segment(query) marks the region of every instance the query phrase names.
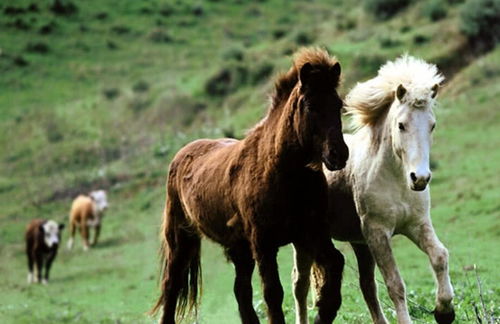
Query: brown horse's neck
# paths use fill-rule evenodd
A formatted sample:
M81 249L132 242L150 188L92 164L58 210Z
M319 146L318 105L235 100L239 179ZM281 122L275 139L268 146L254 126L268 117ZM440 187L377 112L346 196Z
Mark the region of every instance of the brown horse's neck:
M312 152L313 150L308 151L300 142L294 123L295 115L297 113L296 100L290 100L287 102L283 103L281 107L274 107L263 121L247 136L246 140L254 144L258 151L257 154L261 157L265 157L262 161L268 165L266 169L274 167L301 168L309 165L314 166L316 163L319 170L321 163L320 159L314 159Z

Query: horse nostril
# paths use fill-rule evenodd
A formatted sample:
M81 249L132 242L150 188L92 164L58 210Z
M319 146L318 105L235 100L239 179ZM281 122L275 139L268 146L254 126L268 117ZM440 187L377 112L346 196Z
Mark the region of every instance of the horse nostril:
M414 172L411 172L410 175L412 181L414 182L418 179L417 178Z

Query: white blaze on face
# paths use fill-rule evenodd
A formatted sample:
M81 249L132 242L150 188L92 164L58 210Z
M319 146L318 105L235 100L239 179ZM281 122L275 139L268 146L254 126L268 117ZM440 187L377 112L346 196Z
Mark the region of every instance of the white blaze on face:
M54 221L50 220L48 221L42 225L43 229L44 240L45 244L49 247L51 247L54 245L59 243L59 225Z
M108 205L106 192L103 190L97 190L99 191L94 191L90 193L90 195L94 201L98 212L103 212L106 208L107 210Z

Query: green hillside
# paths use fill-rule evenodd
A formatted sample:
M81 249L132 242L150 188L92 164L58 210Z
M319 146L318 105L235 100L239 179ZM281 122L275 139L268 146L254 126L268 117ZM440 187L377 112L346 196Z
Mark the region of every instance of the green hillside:
M500 256L496 251L500 238L500 151L498 99L500 95L500 49L496 46L500 6L499 0L426 0L398 1L389 8L376 6L391 0L333 1L236 0L54 1L17 0L0 2L0 260L0 323L155 323L146 313L158 295L158 231L165 199L164 187L169 160L181 146L198 137L240 137L265 114L275 74L288 69L293 51L303 46L323 46L341 62L344 81L340 92L345 95L355 82L373 77L381 64L406 52L437 64L447 78L436 109L437 124L432 155L434 169L432 186L433 218L438 235L449 249L451 274L456 292L457 323L493 323L500 318ZM102 244L84 254L80 239L71 253L62 248L53 266L51 284L27 286L23 234L28 220L38 217L67 222L70 203L77 194L99 188L108 190L111 205L103 224ZM217 245L204 240L202 265L204 283L198 323L238 323L237 305L232 293L233 271ZM412 318L418 323L431 323L434 304L434 281L425 255L404 238L394 238L394 251L408 290ZM355 261L348 245L337 243L347 258L339 323L370 323L370 317L358 287ZM280 272L286 295L284 306L288 322L294 321L290 276L292 258L290 246L279 251ZM392 304L381 281L379 289L386 315L395 322ZM254 276L255 304L265 323L265 308L261 298L259 278Z

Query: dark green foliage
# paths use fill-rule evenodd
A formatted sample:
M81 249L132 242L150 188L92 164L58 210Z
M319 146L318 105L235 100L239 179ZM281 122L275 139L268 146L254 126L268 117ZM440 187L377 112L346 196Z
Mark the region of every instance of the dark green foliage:
M422 9L422 15L426 17L430 20L433 21L437 21L445 17L446 17L447 13L446 6L443 2L442 0L430 0L425 3L425 4Z
M111 87L113 88L104 88L102 92L106 99L111 100L115 99L116 98L120 95L120 90L117 88Z
M310 32L305 31L301 31L296 35L295 40L295 42L299 45L304 46L308 45L314 42L314 37L312 33Z
M26 51L32 53L45 54L49 52L49 47L46 43L42 42L29 42L26 46Z
M469 39L476 48L480 50L487 50L492 48L500 39L500 0L468 0L463 6L461 12L461 22L460 26L461 30Z
M251 84L257 84L265 81L269 78L272 73L274 69L274 65L270 62L266 61L257 65L251 74L250 79Z
M286 34L286 31L283 29L279 28L279 29L274 30L272 33L274 39L279 39L283 38Z
M381 48L391 48L396 47L401 45L401 41L398 40L390 37L381 37L379 40L379 41Z
M149 90L149 83L143 80L139 80L132 86L132 90L137 93L145 92Z
M228 94L234 91L246 83L248 78L248 69L242 65L236 64L226 67L225 67L220 70L206 81L205 85L205 89L206 93L212 96L223 96Z
M161 28L155 28L148 33L147 38L153 42L156 43L169 43L173 41L173 39L170 35L165 29Z
M407 7L410 4L411 0L365 0L364 3L365 10L369 13L374 15L377 19L384 20L390 18L400 11Z
M428 37L424 35L418 34L414 36L413 41L414 43L418 45L426 43L430 40L429 37Z
M111 27L111 31L116 34L121 35L130 33L131 29L128 27L124 25L116 25Z
M78 12L78 8L77 7L73 2L64 0L54 0L51 6L50 5L50 9L54 14L64 16L69 16L77 13Z
M222 58L225 60L229 60L242 61L244 57L244 51L241 47L235 46L227 48L224 52L223 51Z

